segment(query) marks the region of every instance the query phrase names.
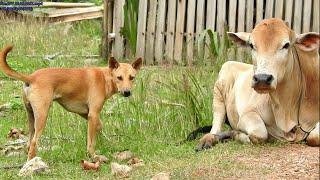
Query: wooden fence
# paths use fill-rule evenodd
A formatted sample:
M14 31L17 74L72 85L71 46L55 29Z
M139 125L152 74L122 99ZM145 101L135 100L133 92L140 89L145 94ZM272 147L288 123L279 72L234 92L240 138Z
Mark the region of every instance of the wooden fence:
M290 27L297 33L308 32L310 31L319 32L319 0L139 0L138 23L138 28L136 54L137 57L144 57L147 65L167 63L192 63L197 53L195 44L200 33L205 29L209 28L221 34L225 31L225 26L230 31L243 31L250 32L253 28L255 24L263 19L274 17L281 18L289 23ZM120 29L123 25L123 6L126 0L105 0L105 12L104 29L105 41L103 45L108 52L119 59L128 57L130 53L128 49L128 45L120 33Z

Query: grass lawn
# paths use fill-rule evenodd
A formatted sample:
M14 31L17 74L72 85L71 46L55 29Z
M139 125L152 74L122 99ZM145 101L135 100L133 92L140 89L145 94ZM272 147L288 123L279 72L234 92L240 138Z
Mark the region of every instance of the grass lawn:
M236 161L238 157L250 155L258 155L261 150L271 146L282 146L283 144L271 144L256 146L240 144L236 142L222 143L205 152L195 153L194 148L197 142L190 142L177 146L176 143L185 139L190 132L198 127L211 124L212 118L212 89L217 73L215 69L209 66L181 67L144 67L138 76L132 97L126 98L116 95L106 101L104 108L100 115L104 126L98 137L96 148L99 154L106 155L110 160L115 152L128 149L145 162L146 166L135 169L131 174L129 178L138 179L149 179L154 175L160 172L170 172L173 179L199 179L231 177L243 177L254 172L262 175L271 171L267 167L256 170L248 164ZM16 46L8 58L9 65L20 72L31 73L39 68L50 67L82 67L87 65L87 59L78 57L58 58L51 61L42 60L42 57L29 57L25 55L48 55L58 53L76 55L90 55L99 53L100 35L100 21L79 22L70 28L66 25L50 26L32 22L26 23L0 24L0 33L2 37L0 47L10 43ZM38 155L50 166L50 173L33 177L37 179L72 179L113 179L110 168L110 162L103 164L100 172L85 172L80 168L80 159L88 159L86 152L86 142L87 122L79 116L68 112L54 102L50 111L48 120L39 147L43 147L48 150L39 150ZM20 127L27 131L27 119L21 97L22 83L8 78L0 72L0 104L11 103L13 108L4 112L4 116L0 117L0 144L6 144L6 135L11 127ZM26 156L16 157L10 157L0 156L0 166L7 165L20 164L26 162ZM16 179L19 169L0 169L0 179ZM107 66L106 60L99 60L89 64L95 66Z

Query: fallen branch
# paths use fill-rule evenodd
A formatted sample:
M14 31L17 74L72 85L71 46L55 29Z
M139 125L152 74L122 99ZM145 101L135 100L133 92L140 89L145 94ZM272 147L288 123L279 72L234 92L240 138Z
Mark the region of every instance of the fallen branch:
M58 57L77 57L92 58L98 58L101 56L99 55L65 55L61 54L63 55L58 55ZM48 55L9 55L12 57L19 57L24 56L29 58L33 58L44 57Z
M0 169L10 169L19 168L19 169L23 167L24 164L18 164L14 165L10 165L4 166L0 166Z

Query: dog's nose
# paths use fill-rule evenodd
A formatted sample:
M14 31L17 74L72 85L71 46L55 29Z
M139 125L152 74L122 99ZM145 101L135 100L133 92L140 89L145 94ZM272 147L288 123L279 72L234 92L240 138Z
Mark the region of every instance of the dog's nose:
M273 80L274 79L272 75L266 74L255 74L253 77L253 81L254 85L267 85L267 86L271 85L271 84Z
M124 97L129 97L131 95L131 91L127 90L126 89L123 93Z

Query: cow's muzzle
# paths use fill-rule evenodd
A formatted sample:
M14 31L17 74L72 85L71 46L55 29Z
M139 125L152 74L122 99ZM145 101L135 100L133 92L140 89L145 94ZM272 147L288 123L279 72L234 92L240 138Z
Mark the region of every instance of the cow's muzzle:
M255 74L253 77L252 83L252 87L259 93L262 92L260 93L265 93L271 90L272 89L271 85L274 79L274 77L272 75L268 74Z

